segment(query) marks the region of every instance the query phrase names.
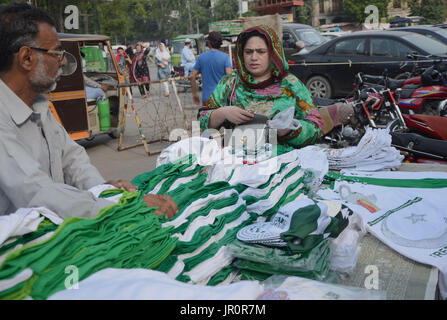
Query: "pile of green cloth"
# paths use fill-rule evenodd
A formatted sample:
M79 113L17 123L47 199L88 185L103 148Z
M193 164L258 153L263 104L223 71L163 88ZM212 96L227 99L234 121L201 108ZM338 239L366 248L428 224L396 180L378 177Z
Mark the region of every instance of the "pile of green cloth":
M171 235L172 228L163 228L159 217L154 214L155 208L148 208L143 200L143 194L138 192L123 193L119 204L110 206L101 210L96 218L92 219L82 218L66 218L62 224L56 228L48 226L41 228L35 232L41 234L45 229L54 231L50 238L38 243L28 244L9 253L4 261L0 266L0 299L46 299L53 294L76 284L71 281L70 275L76 270L78 279L75 280L81 281L97 271L107 268L139 268L154 269L165 259L175 247L177 240ZM29 239L36 238L32 234Z
M229 244L236 239L236 234L244 227L253 223L259 219L275 214L282 206L294 200L306 191L306 180L312 180L312 175L293 162L282 164L279 170L270 176L267 182L257 187L251 187L241 184L232 185L227 181L222 181L207 183L207 171L205 167L198 165L194 156L190 155L175 162L162 165L150 172L137 176L132 182L146 193L164 193L170 195L177 204L179 211L176 216L164 222L164 226L173 226L172 236L179 238L175 250L155 269L168 274L177 280L187 283L205 285L219 285L231 282L231 278L238 273L238 269L232 263L233 259L228 258L232 255L226 254Z
M262 281L273 275L280 274L284 275L297 276L317 280L324 280L327 276L329 272L330 263L329 259L330 255L330 250L328 240L324 240L315 247L306 253L294 253L286 247L282 248L269 247L264 245L254 244L248 244L235 239L229 246L231 253L237 258L234 262L233 265L241 270L241 280L258 280Z
M328 275L330 264L330 248L328 242L329 237L336 238L346 227L349 223L349 214L353 212L344 208L333 216L328 215L328 208L326 204L304 197L284 205L272 218L270 222L256 223L245 228L238 233L238 239L231 243L230 250L236 259L233 265L241 270L241 280L258 280L262 281L273 275L279 274L303 277L315 280L324 280Z
M207 183L208 172L205 167L198 164L194 156L190 155L177 161L160 166L151 171L137 176L132 181L140 190L129 193L122 190L105 191L103 197L115 196L119 191L123 193L119 203L103 209L95 219L67 218L58 227L45 220L37 231L14 241L8 241L8 247L3 248L7 258L0 264L0 299L46 299L56 292L66 289L71 270L78 270L78 282L104 268L145 268L161 271L180 281L193 284L216 285L228 283L238 271L228 248L240 230L258 220L275 214L280 208L306 192L305 181L313 178L295 162L284 163L279 171L274 173L266 183L256 188L240 184L232 185L227 181ZM180 209L176 216L168 220L164 216L158 217L154 213L157 208L147 208L142 197L148 193L170 195ZM24 246L16 249L18 243ZM42 238L46 234L50 237Z

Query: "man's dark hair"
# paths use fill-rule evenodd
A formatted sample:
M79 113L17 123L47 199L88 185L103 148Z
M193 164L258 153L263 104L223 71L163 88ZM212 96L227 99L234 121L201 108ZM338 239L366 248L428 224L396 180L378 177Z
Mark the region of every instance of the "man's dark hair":
M8 70L11 68L13 62L14 54L18 52L21 47L25 45L31 45L36 38L39 30L38 27L38 23L46 23L54 27L55 23L51 17L43 11L27 3L0 4L0 72Z
M207 40L210 46L215 49L220 49L220 48L222 44L222 37L219 31L213 31L209 33L208 38Z

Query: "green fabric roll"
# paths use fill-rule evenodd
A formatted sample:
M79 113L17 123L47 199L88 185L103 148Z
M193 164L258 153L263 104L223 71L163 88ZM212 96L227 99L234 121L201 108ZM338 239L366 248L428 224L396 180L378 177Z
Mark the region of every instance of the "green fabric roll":
M252 277L256 277L257 273L273 275L279 274L302 277L317 280L323 280L327 275L329 271L330 263L329 259L330 253L330 248L326 245L323 251L317 250L316 257L312 257L312 259L317 259L313 267L305 268L296 268L292 269L288 267L284 269L282 264L275 264L272 260L272 263L261 263L239 258L234 261L234 266L235 266L246 271L253 271L257 272Z
M209 286L214 286L218 285L223 282L229 277L231 273L237 270L233 265L230 265L223 268L210 279L207 284Z
M325 177L325 182L331 185L333 190L335 180L340 180L344 181L364 183L372 185L382 186L389 187L412 188L447 188L447 179L435 179L431 178L421 179L387 179L381 178L359 177L348 176L342 175L332 171L329 171Z
M9 254L4 262L0 267L0 279L10 279L26 268L32 268L34 275L15 293L8 290L0 293L0 298L14 297L23 298L29 295L34 299L44 299L56 292L65 289L65 282L67 275L65 271L67 266L74 266L78 268L80 281L97 271L107 268L155 268L174 248L177 240L171 237L172 228L162 228L160 220L154 213L155 208L147 208L140 193L134 192L124 194L119 204L104 208L95 219L75 218L67 218L58 228L51 238L42 243L24 247Z
M274 268L280 268L280 270L303 271L313 270L323 254L327 249L329 245L327 240L323 241L307 253L298 254L293 252L286 247L272 247L264 245L246 243L235 239L228 247L233 256L239 259L270 265Z
M50 220L46 219L44 219L40 224L37 231L27 234L24 235L16 239L15 241L8 244L0 247L0 255L2 255L8 251L9 250L20 244L24 245L50 232L55 231L58 227L57 225L53 224Z
M246 210L246 206L242 205L232 212L226 213L225 215L221 215L216 218L214 223L209 225L205 225L201 227L195 232L193 237L190 241L186 242L178 241L175 252L177 254L183 254L192 252L205 243L214 235L218 234L225 226L227 224L239 218ZM223 208L227 206L222 206Z
M195 155L189 155L184 157L173 163L169 163L158 167L152 171L140 174L130 181L140 189L138 190L143 190L144 193L148 193L161 181L166 178L173 175L178 175L186 169L195 163L196 159ZM200 167L195 169L200 170Z

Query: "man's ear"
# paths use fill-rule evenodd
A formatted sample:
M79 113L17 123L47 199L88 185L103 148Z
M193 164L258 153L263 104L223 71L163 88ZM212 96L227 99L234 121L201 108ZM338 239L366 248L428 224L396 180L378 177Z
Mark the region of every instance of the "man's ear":
M33 54L32 49L26 46L22 46L24 47L21 47L16 55L15 59L17 59L17 61L18 67L26 71L31 71L36 63L37 56Z

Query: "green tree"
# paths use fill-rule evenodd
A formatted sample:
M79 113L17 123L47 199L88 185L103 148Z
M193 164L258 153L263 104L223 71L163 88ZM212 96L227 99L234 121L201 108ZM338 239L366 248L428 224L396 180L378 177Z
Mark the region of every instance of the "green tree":
M133 44L137 41L145 41L169 39L176 35L188 33L189 25L189 19L187 3L191 3L191 16L192 32L196 32L198 27L200 33L208 33L208 23L215 20L211 13L210 6L210 0L32 0L32 3L43 9L53 17L56 23L57 32L103 34L111 37L112 42L119 42L125 44ZM78 7L80 13L78 30L64 30L64 21L67 16L64 12L66 5L74 5ZM6 3L25 0L0 0L0 3ZM237 1L234 10L235 14L229 18L235 18L237 14ZM178 16L172 12L178 12Z
M294 7L295 9L294 16L294 20L295 22L305 24L312 25L313 4L313 1L304 1L304 6Z
M424 17L424 24L432 24L441 23L445 21L446 17L446 4L445 0L423 0L419 3L413 0L409 2L409 4L411 11L411 15Z
M215 5L214 9L215 17L216 20L230 20L237 19L238 17L239 10L238 5L238 1L236 0L218 0Z
M241 15L244 17L253 17L260 16L260 13L256 11L250 10L250 7L249 10Z
M388 14L387 13L387 7L391 0L344 0L343 3L345 18L348 21L358 23L364 23L366 19L371 13L365 13L365 8L370 5L376 6L379 10L379 20L382 18L387 18Z
M109 36L116 42L120 42L117 40L129 35L132 25L132 17L128 14L129 2L126 0L114 0L112 1L108 1L101 4L99 12L99 17L101 29L101 33Z
M94 29L98 33L97 29L98 25L96 22L96 18L93 12L97 1L95 0L91 1L85 0L32 0L31 3L47 12L54 20L56 25L56 29L58 32L81 33L92 33ZM64 22L67 16L64 11L67 5L74 5L78 7L80 15L79 20L79 29L65 30ZM0 0L0 3L8 3L15 2L18 0ZM86 29L86 21L89 23ZM84 15L88 13L88 16Z

